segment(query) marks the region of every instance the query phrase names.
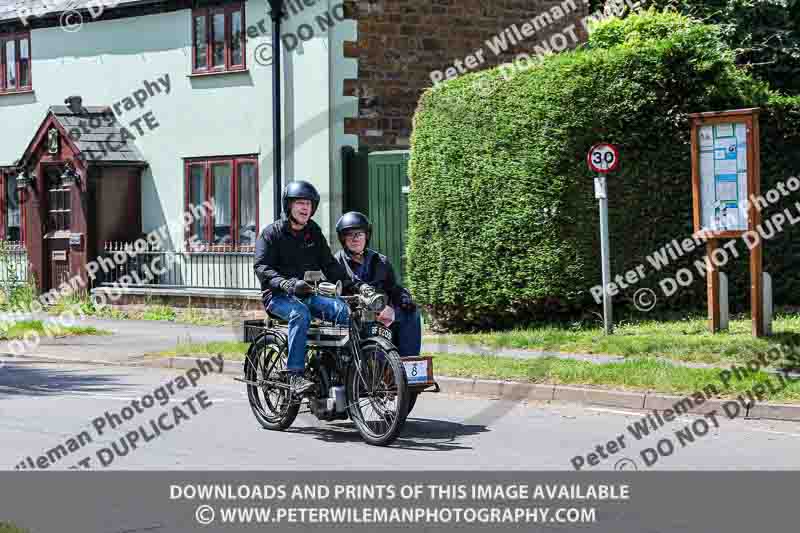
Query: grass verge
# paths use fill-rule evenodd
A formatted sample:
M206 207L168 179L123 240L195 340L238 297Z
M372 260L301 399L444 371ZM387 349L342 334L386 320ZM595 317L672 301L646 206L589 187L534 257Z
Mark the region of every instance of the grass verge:
M15 322L0 330L0 339L4 339L8 340L25 338L26 335L30 336L35 333L42 337L63 337L85 335L111 335L111 332L90 326L66 326L53 322L46 323L38 320Z
M246 353L250 345L248 343L232 341L218 341L220 342L200 343L181 342L177 344L175 348L154 354L148 355L158 357L181 356L198 356L202 357L220 354L221 353L225 359L232 360L243 361Z
M780 388L776 377L760 372L741 380L731 380L727 388L720 378L720 369L703 369L682 367L650 358L634 358L621 363L596 363L551 357L524 359L506 357L457 354L434 354L433 364L435 375L467 378L494 379L543 384L582 385L636 391L650 391L673 394L689 394L706 389L707 385L713 385L719 393L720 398L734 397L752 389L756 385L771 380L774 388ZM242 361L249 344L238 342L213 342L202 344L183 343L170 350L153 355L158 356L184 356L205 357L222 353L225 359ZM788 402L800 402L800 383L788 383L787 388L769 397L767 401Z
M69 295L60 299L46 310L49 315L58 315L68 311L79 312L85 315L100 319L123 320L142 320L165 321L202 326L214 326L223 327L239 321L239 319L224 318L209 312L203 312L198 309L192 308L181 309L162 305L148 305L142 310L122 310L109 306L97 307L86 294Z
M21 528L11 523L5 522L0 521L0 533L29 533L29 530Z
M569 360L552 357L529 359L517 359L505 357L449 354L430 354L434 356L434 374L456 377L508 380L542 384L583 385L634 391L650 391L674 394L689 394L706 389L708 385L714 386L721 398L734 397L752 389L757 384L771 380L775 389L780 388L778 379L761 371L741 380L731 379L726 387L720 378L720 370L682 367L650 358L635 358L619 363L594 363L586 361ZM767 401L783 401L800 402L800 382L790 384L783 390L769 397Z
M706 318L695 316L680 320L625 322L616 325L614 335L606 336L601 328L586 328L576 325L572 328L549 325L517 330L471 334L429 335L424 338L426 344L448 344L480 346L491 349L527 349L571 353L605 354L627 356L658 356L680 361L699 362L714 364L749 361L776 344L800 346L800 314L777 315L773 322L774 336L767 338L754 338L751 334L751 323L748 316L740 316L730 322L730 331L712 335L708 330Z

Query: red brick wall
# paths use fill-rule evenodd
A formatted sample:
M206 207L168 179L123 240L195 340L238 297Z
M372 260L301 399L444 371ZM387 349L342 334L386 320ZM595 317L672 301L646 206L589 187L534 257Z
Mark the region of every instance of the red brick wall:
M443 71L454 66L454 59L462 60L482 48L484 61L475 71L511 61L518 53L525 52L534 55L536 46L575 23L574 31L580 41L585 40L586 34L579 20L589 14L588 4L583 0L554 1L550 0L352 0L348 10L357 21L358 43L345 43L345 55L358 58L358 79L345 81L345 95L359 96L359 117L345 120L345 133L359 135L361 145L376 149L395 149L408 147L412 117L421 93L433 85L431 70ZM519 32L523 25L544 12L551 15L551 24L540 26L539 30L510 46L507 52L496 56L485 42L516 23ZM562 6L563 15L560 19L553 6ZM574 45L574 38L569 38L570 47Z

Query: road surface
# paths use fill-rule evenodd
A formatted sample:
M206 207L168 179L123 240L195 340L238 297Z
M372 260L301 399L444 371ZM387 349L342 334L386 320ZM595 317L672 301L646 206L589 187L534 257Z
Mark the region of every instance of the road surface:
M252 416L243 385L228 375L196 373L195 385L180 389L179 376L186 381L187 371L69 364L8 363L0 369L0 450L5 470L31 468L60 470L76 467L97 470L434 470L572 470L577 463L585 471L620 469L715 470L800 469L800 423L725 418L723 413L715 421L696 422L700 417L683 418L638 441L626 427L640 420L645 413L572 404L520 403L430 393L421 396L400 437L392 447L380 448L364 444L350 422L322 423L309 414L301 414L289 432L264 431ZM647 467L641 450L654 448L644 456L651 460L660 440L667 438L675 449ZM686 425L691 425L694 441L686 440ZM140 403L146 395L155 403L147 408ZM168 383L172 390L155 399L156 389L167 391ZM121 425L110 428L118 415ZM674 432L684 429L682 440ZM135 399L140 412L131 407ZM662 452L670 448L662 442Z

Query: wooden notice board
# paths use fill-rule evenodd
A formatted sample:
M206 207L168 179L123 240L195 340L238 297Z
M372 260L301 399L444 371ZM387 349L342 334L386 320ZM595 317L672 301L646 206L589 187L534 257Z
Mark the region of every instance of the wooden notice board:
M719 269L711 259L721 240L739 238L748 231L755 231L761 222L760 213L755 203L748 200L752 197L760 195L759 107L726 111L690 114L691 127L693 214L694 235L707 241L708 294L709 325L712 332L720 331L719 289ZM762 307L762 247L760 239L750 251L751 299L751 309L754 336L763 336L764 330Z

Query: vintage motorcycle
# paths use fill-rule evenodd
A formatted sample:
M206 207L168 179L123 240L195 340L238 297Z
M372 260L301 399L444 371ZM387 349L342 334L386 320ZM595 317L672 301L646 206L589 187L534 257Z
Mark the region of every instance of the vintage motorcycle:
M314 382L314 386L298 397L291 394L288 378L288 325L271 315L262 323L245 322L245 339L252 339L244 363L244 379L236 378L246 384L249 403L258 422L267 429L282 430L289 428L297 416L303 400L307 400L310 412L318 418L326 421L351 419L365 441L370 444L382 446L394 442L405 422L411 395L406 374L397 349L391 342L391 332L376 321L376 315L385 305L385 296L368 287L356 296L341 296L341 284L326 283L320 271L305 272L304 279L314 288L314 294L330 297L339 296L347 302L351 310L350 325L345 327L324 323L312 323L308 330L306 378Z

